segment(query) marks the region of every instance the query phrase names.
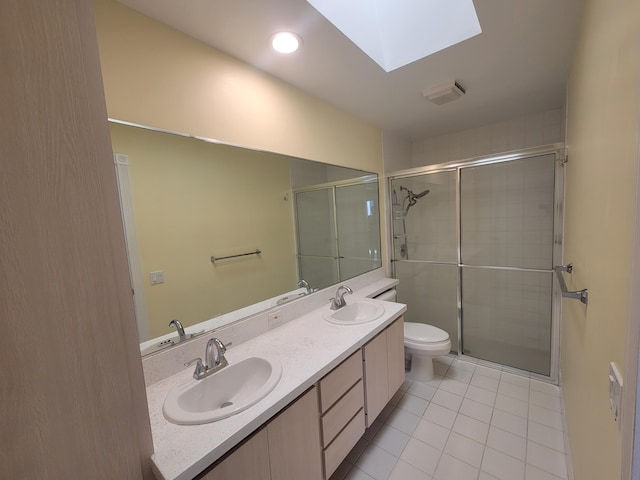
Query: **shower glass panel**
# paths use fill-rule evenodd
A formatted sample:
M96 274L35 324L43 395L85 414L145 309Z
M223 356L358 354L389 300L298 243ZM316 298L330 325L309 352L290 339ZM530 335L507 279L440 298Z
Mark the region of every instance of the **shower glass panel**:
M365 272L381 266L380 247L380 229L378 201L378 184L376 182L336 187L335 195L336 203L336 220L338 232L338 245L340 281L351 278Z
M425 323L438 327L448 332L452 342L452 351L457 352L458 322L457 289L458 281L458 267L454 264L442 264L405 261L400 261L395 263L395 277L401 280L397 288L398 302L405 303L409 306L404 317L406 322Z
M312 288L321 288L336 283L339 279L336 261L337 253L335 220L334 213L335 209L333 192L332 188L297 192L295 202L298 249L298 265L300 272L300 277L306 280Z
M555 176L555 154L460 169L461 219L462 315L462 348L463 354L544 375L550 376L553 278L552 274Z

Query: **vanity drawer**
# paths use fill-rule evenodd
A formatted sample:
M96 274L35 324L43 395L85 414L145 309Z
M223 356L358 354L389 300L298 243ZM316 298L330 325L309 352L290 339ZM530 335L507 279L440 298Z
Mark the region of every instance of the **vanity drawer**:
M361 378L363 374L362 355L360 350L359 350L343 362L319 382L320 392L320 399L321 413L324 413Z
M355 414L364 406L364 392L362 380L358 380L358 382L337 402L322 416L323 442L323 447L327 447Z
M329 478L335 471L341 463L365 432L365 426L364 409L360 409L358 413L338 435L330 445L324 450L325 472L326 478Z

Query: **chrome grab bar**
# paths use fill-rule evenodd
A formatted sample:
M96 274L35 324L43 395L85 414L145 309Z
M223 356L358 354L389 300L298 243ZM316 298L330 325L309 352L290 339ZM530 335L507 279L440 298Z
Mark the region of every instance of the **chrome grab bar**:
M588 290L586 289L581 290L577 291L568 291L562 272L565 271L571 275L573 267L571 263L566 265L559 265L554 267L555 272L560 286L561 292L563 298L567 298L580 300L584 305L588 304Z
M211 262L214 263L217 261L227 259L245 256L254 255L258 255L262 253L261 250L257 249L255 251L246 253L239 254L220 257L211 256L210 259Z

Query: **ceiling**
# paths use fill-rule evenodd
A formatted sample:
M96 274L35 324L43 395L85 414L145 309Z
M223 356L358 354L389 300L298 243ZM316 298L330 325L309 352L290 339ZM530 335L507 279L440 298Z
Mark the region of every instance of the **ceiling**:
M304 0L125 0L118 1L193 37L386 130L412 141L502 121L516 117L562 107L564 103L566 83L582 6L582 0L474 0L482 34L388 73L381 68ZM464 97L441 106L430 103L422 94L423 89L454 79L468 91ZM272 52L268 37L280 30L292 30L303 38L303 48L288 57Z

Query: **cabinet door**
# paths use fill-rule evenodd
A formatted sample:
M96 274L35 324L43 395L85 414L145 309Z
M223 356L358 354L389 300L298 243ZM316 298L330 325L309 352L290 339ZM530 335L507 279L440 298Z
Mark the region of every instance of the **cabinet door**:
M322 452L319 422L319 409L317 388L313 387L268 424L267 428L271 474L271 480L322 480L323 476L322 465Z
M388 374L387 331L384 330L363 347L364 371L365 393L365 404L366 424L367 428L371 426L389 400Z
M247 480L270 480L269 454L266 428L256 434L240 446L209 472L200 477L201 480L234 480L238 479Z
M401 317L387 328L388 375L389 397L390 399L396 392L404 382L405 378L404 357L404 319Z

